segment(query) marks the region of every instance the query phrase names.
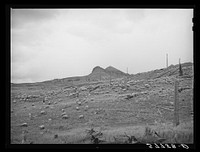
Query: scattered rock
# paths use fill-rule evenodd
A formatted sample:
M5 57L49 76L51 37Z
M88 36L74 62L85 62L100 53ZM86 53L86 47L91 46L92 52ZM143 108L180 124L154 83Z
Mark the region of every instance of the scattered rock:
M129 99L133 98L133 95L127 95L125 99L129 100Z
M53 119L50 118L47 120L51 121Z
M45 105L45 109L49 108L48 104L46 107Z
M13 103L16 103L16 100L13 100Z
M78 103L77 101L78 105L82 105L81 104L80 100Z
M59 137L58 136L56 133L54 136L55 139Z
M79 107L76 107L76 110L79 110Z
M32 116L32 114L30 112L29 115L30 119Z

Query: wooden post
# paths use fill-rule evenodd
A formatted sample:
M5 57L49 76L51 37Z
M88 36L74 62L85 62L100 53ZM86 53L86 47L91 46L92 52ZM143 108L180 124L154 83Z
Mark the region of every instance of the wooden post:
M175 91L174 89L175 94L174 107L174 124L175 126L179 125L179 104L178 89L178 84L179 86L178 80L175 80Z

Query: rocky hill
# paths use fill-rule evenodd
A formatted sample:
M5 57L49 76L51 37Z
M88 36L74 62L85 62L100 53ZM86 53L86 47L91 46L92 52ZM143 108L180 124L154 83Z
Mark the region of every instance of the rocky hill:
M66 86L70 86L88 83L93 83L106 80L118 78L127 77L127 76L132 79L136 80L149 79L153 79L170 76L178 76L179 74L179 64L175 65L171 65L167 68L158 69L146 72L139 73L135 74L127 74L111 66L109 66L106 68L105 69L99 66L94 67L89 75L84 76L66 77L68 78L57 79L40 82L32 83L28 83L16 84L12 83L11 86L21 86L19 87L26 86L61 86L59 87ZM193 67L193 63L189 62L188 62L181 64L181 65L183 73L183 77L193 77L193 72L194 74Z
M102 67L98 66L97 65L94 69L93 67L92 73L88 75L88 79L93 81L98 80L107 80L111 78L113 79L114 78L120 78L126 76L127 76L127 74L111 66L108 67L104 69Z

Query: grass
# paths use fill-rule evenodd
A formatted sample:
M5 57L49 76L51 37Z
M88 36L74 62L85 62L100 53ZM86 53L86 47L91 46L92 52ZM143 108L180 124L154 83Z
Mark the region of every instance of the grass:
M169 124L165 126L134 126L133 126L117 128L110 128L109 130L109 127L103 130L97 130L97 128L91 128L84 131L85 130L79 130L80 133L78 137L78 135L67 136L67 138L71 140L69 141L64 143L77 144L138 144L143 143L141 144L152 143L179 143L192 144L193 142L193 133L190 128L188 124L181 124L180 126L174 127L169 125ZM66 136L61 137L64 139L65 137Z
M185 90L180 93L181 109L180 120L186 122L180 122L180 126L174 127L168 122L173 122L173 113L169 110L161 108L156 108L150 105L152 104L167 108L172 107L169 103L173 101L173 97L168 97L173 95L173 85L168 85L164 86L161 82L157 82L152 80L154 85L152 89L148 91L146 88L142 89L139 89L140 95L130 99L118 98L121 94L126 95L136 91L133 89L138 86L140 88L143 84L132 85L132 89L125 92L122 90L116 93L108 87L102 88L98 88L95 90L100 92L109 91L109 94L105 93L103 94L95 95L90 91L90 96L75 98L68 97L65 93L61 92L57 95L48 95L52 105L47 105L48 103L43 104L41 99L28 101L20 101L16 96L19 94L40 94L41 92L48 93L51 88L47 88L39 93L40 88L36 88L31 90L23 88L14 89L12 93L13 97L11 98L17 101L16 103L11 102L11 107L13 111L11 114L11 133L12 143L21 143L22 138L21 133L24 129L28 129L27 139L36 143L62 143L66 144L70 143L77 144L79 143L84 144L90 144L97 143L95 144L112 143L131 144L141 142L155 142L157 137L156 133L159 137L158 142L162 142L171 143L193 143L193 125L190 121L191 117L189 114L192 101L192 94L191 90ZM92 128L96 131L97 127L105 128L99 132L103 133L101 138L92 134L88 136L84 129L88 128ZM45 125L45 129L52 131L40 134L41 130L39 128L40 125ZM70 118L67 119L62 119L61 115L62 113L62 108ZM80 109L76 111L77 101L82 101L82 98L88 102L83 102L79 107ZM25 128L20 127L17 125L25 122L29 125ZM45 115L40 115L41 110L44 110L48 113ZM33 120L28 117L30 112L34 116ZM79 119L79 115L84 115L84 119ZM90 107L85 112L85 109L86 104ZM54 139L54 134L58 134L58 137ZM160 92L160 86L165 89ZM184 81L182 86L184 86L186 82ZM105 142L100 142L100 140L105 140ZM56 89L59 93L60 88ZM52 103L57 102L57 105ZM147 92L147 94L142 93Z

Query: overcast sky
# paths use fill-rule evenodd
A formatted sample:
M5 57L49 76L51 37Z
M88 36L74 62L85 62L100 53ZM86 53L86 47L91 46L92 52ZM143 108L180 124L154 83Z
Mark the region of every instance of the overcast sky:
M38 82L58 78L62 78L74 76L81 76L89 74L95 66L100 66L104 68L112 66L126 73L127 66L130 74L135 74L139 72L143 72L166 67L166 53L168 53L169 65L178 63L180 57L182 62L193 62L193 36L192 25L193 9L11 9L11 83Z

